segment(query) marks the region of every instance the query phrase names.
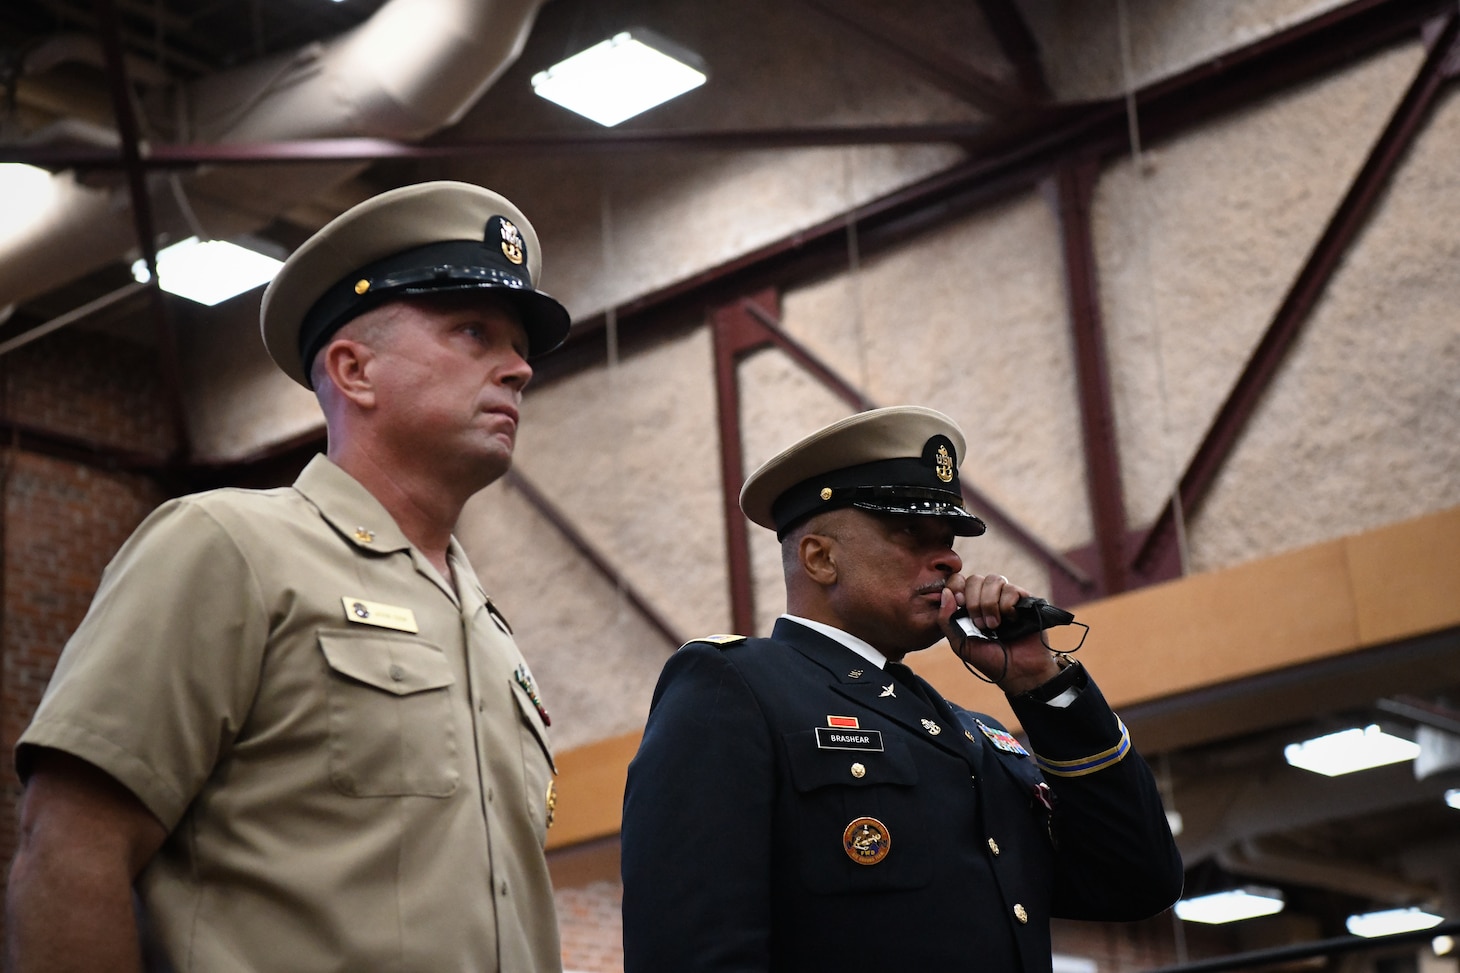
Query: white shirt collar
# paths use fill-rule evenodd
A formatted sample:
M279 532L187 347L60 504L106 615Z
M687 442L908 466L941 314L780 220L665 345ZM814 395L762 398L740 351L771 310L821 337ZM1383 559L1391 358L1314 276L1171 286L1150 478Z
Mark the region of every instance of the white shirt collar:
M809 628L838 642L880 669L885 668L887 657L867 642L849 633L829 625L787 613L779 616Z

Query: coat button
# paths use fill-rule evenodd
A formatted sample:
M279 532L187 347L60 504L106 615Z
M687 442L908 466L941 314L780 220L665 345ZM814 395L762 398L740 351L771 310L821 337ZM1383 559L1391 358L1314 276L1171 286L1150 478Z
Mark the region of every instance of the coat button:
M1028 920L1028 914L1022 904L1016 903L1013 908L1013 913L1015 917L1020 924L1026 924Z
M854 762L850 767L850 772L853 777L859 779L863 778L866 773L866 768L861 762Z
M1000 848L996 840L991 837L987 839L987 844L991 852L994 856L998 856L1000 853Z
M403 681L405 677L405 671L400 665L394 664L389 667L389 675L392 680L398 682Z

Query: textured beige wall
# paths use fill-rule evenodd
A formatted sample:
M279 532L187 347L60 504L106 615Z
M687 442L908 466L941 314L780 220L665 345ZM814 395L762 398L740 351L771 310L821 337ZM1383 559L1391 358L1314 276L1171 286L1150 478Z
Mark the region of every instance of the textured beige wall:
M1057 100L1074 101L1110 98L1144 86L1342 6L1345 0L1124 0L1129 68L1123 63L1120 0L1024 0L1019 5L1041 47L1048 82Z
M1193 568L1199 571L1231 565L1460 504L1460 275L1454 271L1460 263L1460 174L1453 163L1460 138L1460 100L1452 90L1401 167L1377 214L1356 242L1219 479L1192 532Z
M570 715L553 726L557 746L570 746L641 727L659 669L673 647L618 594L619 579L642 594L686 638L727 630L728 611L716 412L709 333L700 328L624 359L618 368L594 370L526 392L515 469L550 499L612 566L616 577L606 577L576 554L559 532L517 493L501 483L487 489L465 511L458 531L492 596L503 606L542 686L546 703Z
M515 490L501 482L478 494L469 505L458 533L488 595L508 619L539 686L544 705L554 720L550 732L554 747L561 750L642 727L660 667L673 648L619 596L613 580L599 573Z
M242 458L268 446L323 428L323 418L312 393L293 382L278 370L262 344L259 333L259 289L220 305L191 315L182 301L173 322L180 343L180 386L193 449L201 460L230 460Z
M1193 453L1419 64L1418 46L1382 55L1343 73L1239 113L1152 149L1140 171L1125 159L1112 165L1097 190L1095 224L1102 304L1108 339L1128 520L1135 525L1150 523ZM1192 568L1222 566L1359 529L1351 520L1317 536L1305 529L1295 541L1281 525L1266 523L1267 540L1233 544L1245 515L1223 526L1203 524L1204 510L1193 525ZM1322 357L1352 355L1352 345L1371 324L1328 309L1339 296L1329 294L1303 341ZM1270 481L1235 487L1252 509L1283 498L1305 504L1297 482L1267 498ZM1306 481L1326 480L1329 470L1271 452L1263 458L1288 477L1301 470ZM1406 320L1398 337L1447 326L1431 312L1418 309L1422 316ZM1322 418L1300 409L1282 419L1308 436ZM1442 222L1429 223L1422 206L1416 223L1443 237L1449 232ZM1286 402L1290 368L1277 379L1273 400ZM1438 124L1427 142L1453 146L1453 138ZM1341 390L1353 376L1330 368L1328 381ZM1409 225L1386 238L1403 253L1415 249L1401 244ZM1386 371L1380 383L1396 383L1400 376ZM1432 288L1441 285L1437 263Z
M944 410L962 426L969 441L968 455L961 458L961 476L1056 549L1087 543L1090 531L1057 222L1045 194L1033 193L988 208L860 264L859 270L785 295L784 321L788 331L879 405L916 404ZM985 537L959 542L969 571L1003 573L1033 589L1048 590L1048 572L996 526ZM798 409L766 408L766 419L786 432L770 436L780 448L821 423L801 421ZM774 381L761 381L754 395L773 401L781 397ZM833 419L852 411L843 405Z

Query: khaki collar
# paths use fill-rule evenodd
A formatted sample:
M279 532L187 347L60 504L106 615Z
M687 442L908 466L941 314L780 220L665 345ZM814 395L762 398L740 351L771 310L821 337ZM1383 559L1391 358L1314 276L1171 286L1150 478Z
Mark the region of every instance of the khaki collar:
M315 506L336 531L350 543L363 550L382 554L408 549L412 546L386 509L365 487L321 453L313 458L295 481L294 487Z

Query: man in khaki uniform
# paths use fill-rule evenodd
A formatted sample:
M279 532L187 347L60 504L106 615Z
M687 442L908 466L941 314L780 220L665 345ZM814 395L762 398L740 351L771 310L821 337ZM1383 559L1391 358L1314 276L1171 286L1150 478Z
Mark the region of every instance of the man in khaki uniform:
M508 470L530 359L555 348L568 334L568 312L536 288L541 269L536 235L516 206L490 191L459 183L428 183L384 193L335 219L292 256L263 298L262 337L282 370L317 393L328 425L328 455L316 457L290 489L220 490L168 502L151 516L118 553L16 751L25 786L20 843L7 894L8 956L17 971L138 969L142 952L176 971L559 971L560 950L543 846L554 803L547 714L503 614L490 602L451 531L467 498Z

